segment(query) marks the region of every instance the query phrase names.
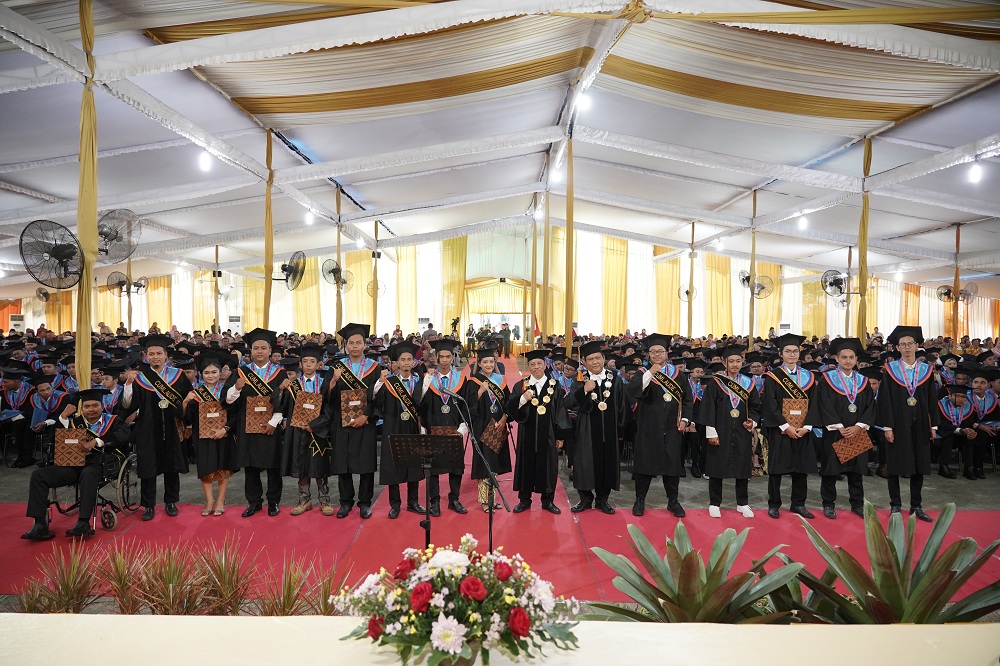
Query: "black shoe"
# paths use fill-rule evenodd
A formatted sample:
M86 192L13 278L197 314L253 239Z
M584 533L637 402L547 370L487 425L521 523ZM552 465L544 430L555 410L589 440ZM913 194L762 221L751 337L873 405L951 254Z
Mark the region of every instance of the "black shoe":
M571 512L575 513L579 513L591 508L592 508L592 502L588 500L582 500L571 507Z
M91 537L95 535L95 531L90 527L89 523L82 521L78 521L72 528L68 529L65 533L67 537Z
M542 509L556 515L561 514L561 509L552 502L542 502Z
M166 503L165 508L165 512L167 516L172 517L177 516L179 512L178 508L175 503Z
M425 507L417 502L408 502L407 507L407 511L415 513L424 514L426 511Z
M610 515L615 513L615 509L605 500L598 500L595 504L596 508L606 514Z
M459 500L455 500L453 501L449 501L448 506L449 509L454 511L459 514L467 514L468 510L463 506Z
M882 478L887 479L888 475L887 470L885 465L879 465L875 472L878 477Z
M681 518L686 516L686 513L681 504L677 500L672 502L668 502L667 509L676 517Z
M949 479L956 479L957 475L947 466L939 466L938 474L943 477ZM966 475L968 479L968 472Z
M862 507L852 507L851 512L856 515L863 519L864 519L864 511Z
M636 498L633 505L632 510L632 515L638 517L643 516L645 511L645 502L644 498ZM601 508L603 510L600 503L598 503L598 508Z
M980 468L975 471L976 478L979 479L984 479L986 478L985 473L983 468Z
M933 519L920 507L910 508L910 514L916 516L918 520L926 522L933 522Z
M252 516L263 508L261 503L254 503L249 505L242 513L242 517L247 518Z
M893 513L901 513L901 507L897 505L891 505L890 508L890 512Z
M965 468L963 475L966 479L971 480L977 480L974 471L970 468ZM955 478L954 475L950 478Z
M432 502L429 509L429 514L433 517L437 517L441 516L440 502Z
M397 519L400 514L400 506L391 506L387 516L391 519Z
M152 507L145 507L143 513L141 520L144 521L149 521L153 520L155 513L155 509Z
M698 479L702 478L703 474L701 470L696 466L692 466L691 471L692 476L694 479Z
M267 515L273 517L279 515L280 511L279 503L272 503L268 502L268 508Z
M42 541L54 538L55 534L49 531L47 525L39 523L35 523L30 530L21 536L21 539L36 541Z
M809 519L813 519L815 516L803 506L789 508L790 511L803 517Z
M361 519L367 519L371 518L372 514L372 510L370 506L359 506L360 513Z
M679 477L686 478L687 474L687 472L685 468L682 468L682 471Z
M521 500L513 509L513 513L521 513L530 509L531 505L531 501L527 500Z
M353 505L349 504L346 505L342 504L336 513L336 517L340 519L346 518L350 513L352 509Z
M768 510L768 515L770 518L777 519L780 517L780 512L778 508L769 507Z
M836 519L837 515L835 509L832 507L823 507L823 514L825 518L832 519Z

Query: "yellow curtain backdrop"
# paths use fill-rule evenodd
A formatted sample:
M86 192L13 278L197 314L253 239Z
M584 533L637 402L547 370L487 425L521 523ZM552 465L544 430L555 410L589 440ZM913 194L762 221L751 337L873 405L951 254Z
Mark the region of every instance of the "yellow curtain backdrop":
M608 335L615 335L623 333L629 326L627 319L627 282L628 260L628 240L621 239L604 236L603 242L603 332Z
M969 334L967 316L968 308L965 303L960 302L958 309L959 316L958 329L958 334L959 339L963 336ZM953 329L953 303L945 303L943 308L944 312L944 327L945 335L950 336Z
M409 246L396 248L397 264L397 297L396 301L397 309L397 322L405 334L418 331L417 298L417 279L416 246Z
M192 317L193 329L201 331L210 330L215 316L215 287L211 271L197 271L194 276L192 298ZM164 328L161 321L161 329Z
M920 286L912 284L902 284L902 291L901 325L910 326L919 326Z
M463 307L465 303L467 238L463 237L444 240L442 244L442 305L444 320L441 325L443 330L450 330L450 322L456 318L461 318ZM515 311L521 311L519 306Z
M992 301L992 321L991 334L994 338L994 342L996 342L996 338L1000 333L1000 299L996 299Z
M243 333L263 326L264 284L265 280L243 277L243 294L242 320ZM262 265L244 269L250 272L262 272Z
M705 311L706 333L710 333L718 337L724 334L731 334L733 330L732 319L732 281L729 257L713 254L705 254L705 295L697 297L705 304Z
M124 294L120 296L115 293L107 286L100 286L95 290L94 305L94 314L92 318L92 326L94 331L99 331L99 323L103 322L113 330L117 328L118 321L121 321L121 299L125 298Z
M313 257L306 259L305 270L302 280L296 290L292 293L295 312L294 319L294 330L299 333L304 334L322 331L319 277L319 265L318 258Z
M666 334L679 333L681 324L680 302L677 297L677 293L680 286L680 259L676 257L669 260L655 263L656 296L657 310L657 331ZM654 257L671 252L671 249L661 246L654 246Z
M526 281L523 285L515 284L509 278L507 283L500 283L493 278L494 284L481 287L467 286L465 293L466 305L468 314L504 314L508 313L521 314L523 307L524 294L530 283Z
M154 321L162 332L168 332L173 322L172 309L172 275L149 278L146 295L147 303L148 320L151 327ZM212 312L208 320L209 326L214 315L214 306L210 300L205 307L212 308ZM194 303L195 310L199 307L197 298ZM199 320L195 319L195 328L199 328L197 324ZM200 328L209 328L208 324ZM197 295L197 284L195 290Z
M550 257L549 264L546 268L549 278L548 311L546 321L550 323L551 331L546 331L547 334L560 330L564 327L565 315L565 270L566 248L566 235L565 228L553 226L551 230Z
M811 336L815 335L821 337L827 334L827 317L828 297L823 289L820 281L816 280L802 283L802 335ZM818 272L808 271L803 275L818 275Z
M354 276L354 285L351 290L344 295L344 323L372 324L372 299L367 290L367 286L373 278L371 250L366 249L344 253L344 270L352 272Z
M61 333L75 329L75 324L73 302L73 292L69 290L61 291L51 290L49 299L45 305L45 324L48 329Z
M781 315L781 296L782 290L779 278L782 269L779 264L757 261L756 266L756 273L758 278L765 276L770 277L774 285L774 289L771 295L766 298L758 299L755 304L755 330L753 334L766 339L769 328L773 326L777 330Z

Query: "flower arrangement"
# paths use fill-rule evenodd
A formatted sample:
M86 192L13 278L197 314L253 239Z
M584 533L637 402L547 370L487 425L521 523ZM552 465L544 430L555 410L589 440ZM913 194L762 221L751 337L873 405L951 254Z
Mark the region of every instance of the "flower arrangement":
M335 601L340 612L369 618L344 639L368 637L378 645L394 647L405 665L412 657L419 661L426 653L429 666L472 662L481 647L483 664L488 664L490 650L502 650L513 656L533 656L532 649L541 650L543 642L549 642L561 649L575 649L577 642L569 619L580 611L577 601L554 596L552 584L539 578L519 555L508 557L499 552L483 554L476 551L478 541L468 534L461 538L460 548L431 546L425 550L406 549L402 560L392 572L383 569L368 576L354 589L344 588Z

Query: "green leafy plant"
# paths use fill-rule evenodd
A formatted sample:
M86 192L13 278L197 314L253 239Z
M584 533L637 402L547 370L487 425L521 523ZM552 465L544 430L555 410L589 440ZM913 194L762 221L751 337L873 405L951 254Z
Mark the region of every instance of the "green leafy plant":
M307 598L309 579L313 570L313 565L299 562L293 558L284 560L280 576L275 576L273 569L267 577L268 583L254 603L256 614L263 616L287 616L308 614L310 604Z
M942 550L942 544L957 511L954 502L944 507L922 551L918 553L914 545L916 518L911 515L905 528L900 513L891 514L887 531L883 529L873 506L866 502L864 511L866 541L871 567L868 571L846 549L831 546L807 521L802 521L810 540L829 567L820 579L803 570L799 578L812 592L805 597L797 596L790 586L777 602L783 607L797 609L816 621L853 624L920 623L970 622L1000 608L1000 581L996 581L945 608L958 592L1000 548L1000 540L993 542L977 555L977 543L971 538L959 539ZM853 599L838 593L833 587L840 580Z
M321 562L317 563L316 569L319 573L319 578L313 587L309 595L311 612L317 615L331 616L340 614L335 602L335 597L345 586L350 573L349 567L342 571L338 567L336 561L328 568L324 568Z
M140 593L144 602L154 614L173 615L197 615L203 606L206 575L189 545L176 544L157 547L150 553L145 571L140 579Z
M121 614L138 614L145 606L139 582L147 566L149 555L148 549L140 547L134 540L118 543L114 549L108 551L103 576L110 593L115 599Z
M260 581L259 571L257 563L259 552L251 555L242 548L235 536L229 535L220 546L211 545L200 550L198 564L204 575L204 586L201 611L207 614L237 616L248 607L251 595Z
M715 539L707 564L699 551L694 551L684 523L678 522L673 539L666 537L666 553L662 558L641 530L634 525L627 526L631 539L629 546L647 573L648 577L627 557L594 547L592 551L618 575L613 580L613 585L637 603L636 609L605 603L590 603L600 611L595 618L650 622L768 623L792 621L792 610L771 612L771 606L756 603L776 591L784 589L804 568L803 564L787 563L770 572L765 572L764 565L774 557L782 546L776 546L761 559L753 562L751 570L730 576L730 572L747 538L748 529L738 534L732 529L727 529Z
M17 612L26 613L33 613L37 614L50 612L50 596L49 592L43 583L36 579L28 579L23 586L17 596Z
M19 605L27 612L70 613L81 613L100 598L102 586L100 572L102 568L101 557L75 540L65 552L54 545L51 554L39 558L40 579L27 584L19 596Z

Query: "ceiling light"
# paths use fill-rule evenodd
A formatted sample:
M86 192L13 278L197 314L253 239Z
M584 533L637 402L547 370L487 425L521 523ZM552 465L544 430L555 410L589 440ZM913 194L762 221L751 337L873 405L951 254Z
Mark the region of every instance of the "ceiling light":
M808 219L805 215L798 218L798 227L801 231L808 227Z
M206 151L202 151L199 157L198 163L200 170L206 172L211 170L212 164L212 157L210 153Z
M577 107L579 111L586 111L591 107L592 103L591 97L585 94L582 94L577 97Z
M554 183L558 183L562 182L562 174L558 171L552 171L550 174L550 182Z
M540 208L536 208L534 212L533 217L535 221L542 221L544 218L544 211Z
M363 237L359 236L356 241L356 247L360 249L364 248L365 247L365 243Z
M968 178L969 182L974 183L979 183L982 178L982 166L978 162L974 162L970 168L968 172Z
M903 274L900 270L895 273L895 279L898 283L903 281Z
M305 224L307 225L311 225L315 222L315 217L313 213L310 211L306 213L305 218Z

